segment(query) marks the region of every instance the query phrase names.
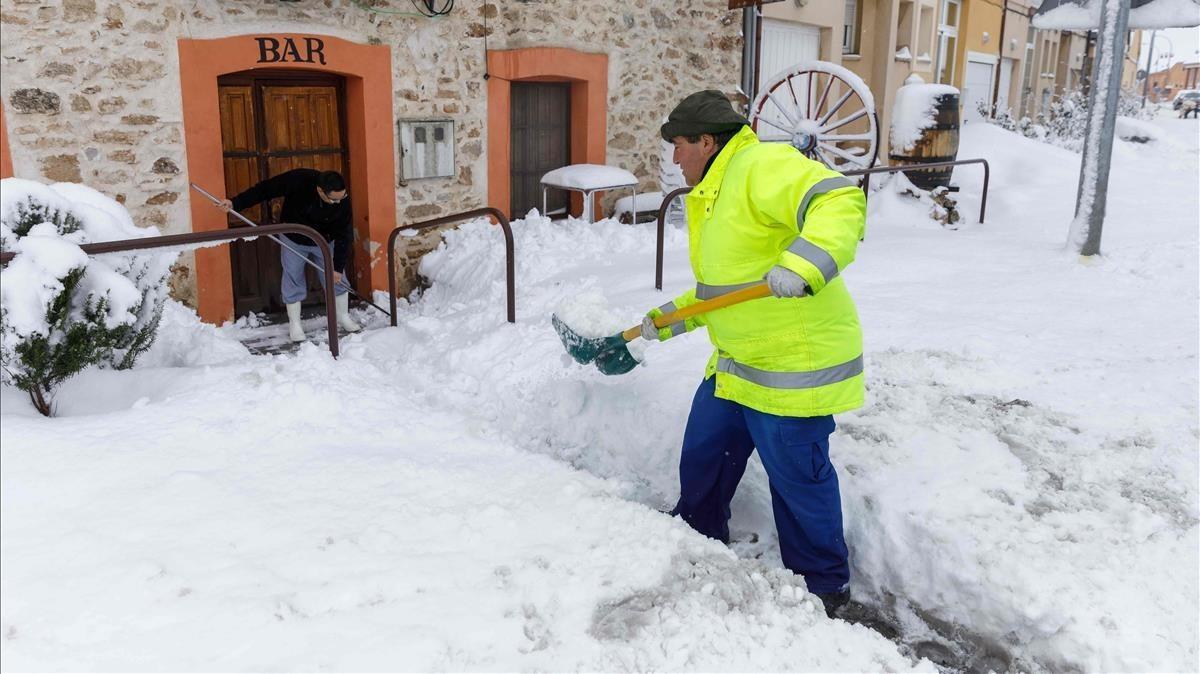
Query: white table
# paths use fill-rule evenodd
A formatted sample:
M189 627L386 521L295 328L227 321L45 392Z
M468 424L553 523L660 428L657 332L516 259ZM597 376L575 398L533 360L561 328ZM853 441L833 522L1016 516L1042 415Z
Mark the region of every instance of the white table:
M583 219L587 222L593 222L594 214L593 194L600 192L629 187L632 191L635 203L637 194L636 189L638 182L636 176L630 172L617 167L592 164L579 164L562 167L546 173L541 180L543 187L543 216L547 213L547 189L553 188L582 193L584 198Z

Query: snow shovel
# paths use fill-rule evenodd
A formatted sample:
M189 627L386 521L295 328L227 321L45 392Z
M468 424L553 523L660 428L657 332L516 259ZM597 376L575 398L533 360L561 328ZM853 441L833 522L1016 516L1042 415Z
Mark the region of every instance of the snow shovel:
M637 325L615 335L599 338L582 337L554 314L552 323L569 355L580 364L594 363L601 372L607 375L620 375L630 371L640 363L628 350L627 343L641 335L641 326ZM770 290L765 282L707 300L654 318L654 326L661 328L691 317L751 300L771 296Z

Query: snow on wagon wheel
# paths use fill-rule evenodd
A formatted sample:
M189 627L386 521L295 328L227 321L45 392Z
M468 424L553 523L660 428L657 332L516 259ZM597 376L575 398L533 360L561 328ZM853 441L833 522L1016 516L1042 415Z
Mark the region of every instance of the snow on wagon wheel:
M749 109L751 125L763 141L788 142L807 156L839 171L870 168L876 161L880 135L873 97L865 82L851 71L832 63L814 61L800 63L782 72L764 87Z

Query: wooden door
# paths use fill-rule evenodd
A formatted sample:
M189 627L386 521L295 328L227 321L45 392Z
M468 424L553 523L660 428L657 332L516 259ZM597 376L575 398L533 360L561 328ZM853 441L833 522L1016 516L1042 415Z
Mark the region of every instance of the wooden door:
M232 197L262 180L296 168L339 171L346 175L347 158L342 123L343 89L338 78L306 75L289 78L273 73L271 78L240 74L220 78L219 93L226 194ZM230 247L236 316L252 312L274 313L283 310L280 294L280 245L272 240L264 238L253 241L233 243ZM278 223L282 199L277 199L244 211L243 215L260 224ZM310 269L308 303L323 301L316 272ZM230 226L244 226L242 222L230 216ZM352 250L346 273L351 273L353 259Z
M511 173L510 214L513 219L524 217L532 207L542 210L542 190L540 179L546 172L570 164L570 85L565 83L513 82L511 90ZM565 214L568 204L568 196L564 191L551 189L548 195L547 211L551 214Z

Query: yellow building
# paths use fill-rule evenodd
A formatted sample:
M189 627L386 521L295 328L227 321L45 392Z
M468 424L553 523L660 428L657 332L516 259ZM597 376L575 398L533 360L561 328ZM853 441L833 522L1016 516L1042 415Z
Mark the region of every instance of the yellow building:
M896 92L910 75L917 75L927 82L948 84L960 88L963 120L978 120L980 107L1016 108L1023 98L1025 66L1033 51L1028 47L1029 17L1034 9L1030 0L831 0L813 0L806 3L778 2L762 5L763 19L759 83L769 82L779 68L803 60L819 59L841 64L863 79L874 95L881 132L880 156L886 156L890 115Z
M963 123L978 122L993 104L997 110L1010 110L1014 116L1037 116L1057 97L1081 88L1091 67L1087 33L1034 30L1030 22L1039 0L796 0L771 2L761 5L761 38L756 59L759 86L770 82L783 68L802 61L819 60L840 64L862 78L874 96L881 133L880 157L886 157L890 115L896 92L913 73L928 82L948 84L959 88ZM1140 31L1130 34L1122 86L1131 91L1136 84L1137 58L1141 43Z

